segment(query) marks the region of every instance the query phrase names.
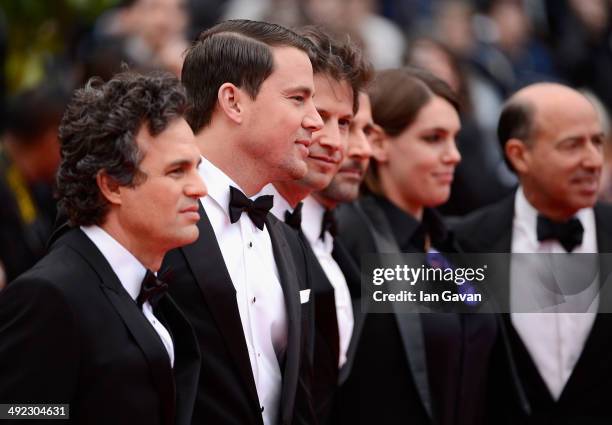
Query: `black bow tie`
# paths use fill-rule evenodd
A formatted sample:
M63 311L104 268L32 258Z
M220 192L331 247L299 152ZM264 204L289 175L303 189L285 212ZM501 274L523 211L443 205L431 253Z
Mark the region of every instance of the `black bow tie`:
M337 222L335 218L334 211L330 209L326 209L323 217L321 231L320 235L320 239L324 239L324 234L327 230L334 238L337 234Z
M567 252L572 252L574 248L582 243L584 230L580 221L574 217L565 222L559 222L553 221L543 216L538 215L537 222L537 236L539 241L549 240L551 239L558 240Z
M141 308L144 303L148 301L154 309L156 307L158 302L166 293L168 289L168 285L164 282L160 280L148 269L141 285L140 293L137 298L137 305Z
M261 230L263 230L265 223L265 219L269 211L273 205L273 195L264 195L259 197L254 201L247 197L238 189L230 185L230 195L229 212L231 224L238 221L243 211L247 213L254 225Z
M302 217L301 213L303 204L303 202L299 202L293 211L294 212L285 211L285 217L284 219L286 224L297 230L301 230L301 223Z

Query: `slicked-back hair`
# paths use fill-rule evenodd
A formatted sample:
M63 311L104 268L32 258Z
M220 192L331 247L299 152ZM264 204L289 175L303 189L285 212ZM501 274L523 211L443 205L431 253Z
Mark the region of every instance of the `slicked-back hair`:
M156 136L165 130L171 121L183 116L187 107L186 95L178 79L170 74L160 73L145 75L124 71L105 83L96 77L89 80L85 87L76 91L63 116L59 130L61 161L57 177L58 208L67 216L71 226L102 224L108 211L109 203L100 191L96 181L97 174L102 170L120 186L133 187L145 181L147 175L138 169L144 154L137 146L136 135L145 124L151 135Z
M255 99L264 80L270 76L275 68L271 47L293 47L305 52L313 62L314 58L314 47L310 41L290 30L279 25L264 22L245 20L228 20L220 23L200 34L197 40L187 52L182 70L182 81L187 90L190 108L187 114L187 120L195 134L210 123L217 101L218 91L222 84L229 82L246 91L251 98Z
M513 99L512 98L503 105L497 129L497 134L506 163L510 169L514 171L514 167L505 155L505 147L507 142L511 139L517 139L528 145L533 131L533 126L535 110L534 106L530 103L526 101Z
M450 103L456 111L460 113L459 103L456 95L446 83L429 72L418 68L408 67L380 71L376 75L369 91L372 111L373 121L382 128L389 137L396 137L413 124L420 110L435 97L440 97ZM376 161L373 159L366 175L365 182L366 189L373 193L383 195L380 185Z
M306 26L297 31L302 35L312 42L316 48L313 63L313 72L316 74L320 73L325 74L337 81L346 81L352 89L353 93L353 111L356 115L359 107L359 92L364 90L365 86L369 83L373 75L373 70L372 66L366 59L361 49L346 36L343 40L335 38L320 27L314 26Z

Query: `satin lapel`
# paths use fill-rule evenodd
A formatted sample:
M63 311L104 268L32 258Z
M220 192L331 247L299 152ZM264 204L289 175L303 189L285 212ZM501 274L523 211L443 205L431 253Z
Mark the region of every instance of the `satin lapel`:
M203 295L214 319L224 338L229 352L238 368L255 406L259 407L259 402L241 321L236 299L236 292L228 272L213 229L201 203L199 211L201 218L198 223L199 237L195 242L182 248L184 254L188 264Z
M496 285L491 289L496 296L499 304L499 308L503 311L509 311L510 287L510 276L511 256L510 256L512 245L512 233L514 214L514 203L515 195L513 194L494 206L486 215L484 215L478 225L479 230L466 237L474 238L470 243L477 249L470 251L480 254L492 253L509 254L507 255L499 255L492 257L491 261L495 260L499 263L494 266L494 270L498 270L500 274L500 280L492 283ZM459 247L463 248L459 242Z
M395 314L404 349L412 374L414 382L424 407L429 417L433 420L432 405L427 366L426 352L421 319L418 313L414 313L396 312ZM391 303L395 308L398 303Z
M175 409L175 390L170 361L166 350L161 341L159 336L140 310L134 301L125 290L105 258L96 247L82 231L74 229L56 241L58 245L64 241L82 256L92 267L101 279L101 286L105 294L123 321L146 358L150 368L154 384L158 391L163 404L164 422L168 424L174 423Z
M479 224L479 231L473 236L478 238L475 245L479 248L477 253L498 253L507 255L494 257L501 263L495 268L500 270L501 278L500 282L492 282L497 286L494 291L497 295L500 304L497 308L501 311L509 311L510 287L510 273L512 241L512 234L514 215L515 192L493 207L483 218ZM530 415L532 410L523 385L515 358L513 353L510 332L515 332L512 328L511 317L508 313L496 315L504 352L508 361L509 372L517 399L524 414Z
M433 420L431 396L427 371L427 363L422 326L419 314L396 313L395 316L405 353L415 384L423 405L429 417ZM395 240L390 226L383 212L375 203L373 199L364 198L362 202L358 202L358 206L366 216L365 218L371 228L378 253L397 253L401 251ZM360 323L361 330L364 323Z
M172 331L175 355L174 373L176 385L176 425L187 425L191 424L197 389L200 370L200 363L201 359L196 337L193 329L171 297L165 295L160 302L155 314L160 313L159 319L164 318L166 327Z
M281 423L291 423L294 407L300 364L300 343L301 339L300 316L299 283L295 276L296 267L290 254L290 249L283 233L283 224L269 213L266 219L266 225L271 241L276 264L279 274L280 282L283 289L287 315L288 331L287 349L284 368L281 397Z

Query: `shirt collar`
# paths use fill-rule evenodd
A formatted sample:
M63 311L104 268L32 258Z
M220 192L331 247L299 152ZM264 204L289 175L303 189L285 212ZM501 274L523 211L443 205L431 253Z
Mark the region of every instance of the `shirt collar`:
M315 200L312 196L308 196L303 200L302 215L302 230L310 243L313 245L319 240L322 228L323 216L325 212L325 207ZM328 240L333 241L331 236L327 231L324 236L326 242Z
M529 242L535 245L539 244L537 237L537 218L538 212L528 201L525 196L521 186L519 186L515 196L514 226L520 228L528 238Z
M274 185L271 183L265 186L257 196L264 195L272 195L274 199L273 206L270 212L277 218L282 221L286 220L285 219L285 211L292 213L294 209L282 195L278 191Z
M437 211L431 208L424 208L422 221L417 220L415 217L401 209L385 198L380 196L375 196L375 199L383 211L391 227L394 231L397 242L402 251L410 252L415 250L418 252L423 251L425 246L425 235L429 235L432 246L442 251L453 251L450 235L441 217Z
M230 186L233 186L244 192L241 187L237 184L228 176L211 162L203 156L201 156L202 161L198 169L200 175L206 184L208 191L208 195L213 201L217 203L227 216L229 217Z
M98 248L107 261L125 289L132 299L136 300L140 292L142 282L146 273L146 269L139 260L122 245L102 228L96 225L89 226L81 226L81 229Z
M515 199L514 226L521 228L532 244L541 244L537 239L537 218L539 213L528 201L520 185L516 192ZM591 230L590 223L594 223L594 213L592 208L583 208L576 213L575 216L581 223L586 232Z

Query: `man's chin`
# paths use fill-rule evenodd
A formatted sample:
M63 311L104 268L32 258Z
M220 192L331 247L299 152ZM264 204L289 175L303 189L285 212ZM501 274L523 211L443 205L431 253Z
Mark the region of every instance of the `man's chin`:
M298 160L293 162L289 167L285 167L286 177L282 179L277 179L278 181L287 180L300 180L304 178L308 171L307 163L303 160Z
M332 179L331 177L319 173L315 173L310 170L300 181L300 184L305 187L309 189L313 192L318 192L323 190L331 183Z
M359 194L359 185L349 184L351 183L333 181L330 185L320 192L321 196L325 197L338 203L349 203L354 201L358 198Z
M180 236L177 240L175 244L175 249L176 248L191 244L197 240L199 236L199 230L196 224L194 224L183 229Z
M597 201L597 196L582 196L574 201L572 204L573 209L577 212L578 211L585 208L593 208Z

